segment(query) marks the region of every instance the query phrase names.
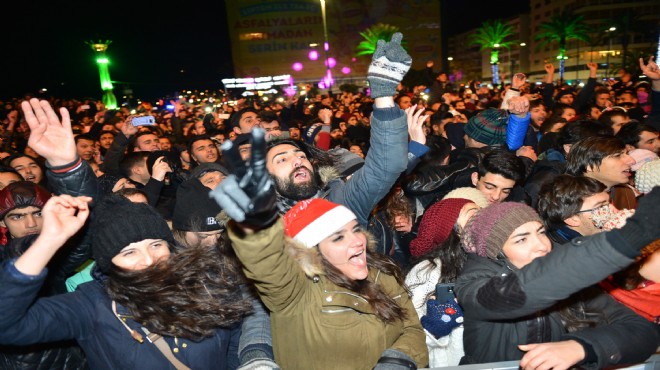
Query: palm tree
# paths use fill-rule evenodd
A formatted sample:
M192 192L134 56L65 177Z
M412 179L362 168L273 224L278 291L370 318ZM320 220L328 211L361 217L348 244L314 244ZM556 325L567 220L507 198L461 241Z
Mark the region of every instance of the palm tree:
M498 69L499 57L499 48L508 48L513 44L514 40L505 41L505 39L515 34L513 28L510 24L506 24L497 18L497 20L487 21L483 22L480 28L477 29L475 33L470 36L470 45L480 45L480 51L490 49L490 63L492 67L492 79L493 85L499 84L499 73Z
M545 22L540 25L540 31L534 38L541 41L537 46L537 50L546 45L553 42L558 42L559 48L559 54L557 58L560 62L560 84L563 84L565 59L567 59L566 52L567 41L574 39L582 41L589 42L589 29L583 21L583 16L579 15L574 15L568 12L564 12L559 15L552 16L549 21Z
M363 32L358 33L365 39L360 42L356 48L356 52L355 56L371 55L375 52L378 40L382 40L389 41L394 33L399 32L399 28L388 24L378 23L368 28ZM407 44L405 40L402 40L401 44L405 49Z

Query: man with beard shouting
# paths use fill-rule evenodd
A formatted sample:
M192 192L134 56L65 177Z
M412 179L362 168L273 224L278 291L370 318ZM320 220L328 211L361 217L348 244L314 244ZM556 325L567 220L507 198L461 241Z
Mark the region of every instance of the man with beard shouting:
M345 206L355 213L360 224L365 225L374 206L386 195L401 173L406 169L408 152L408 136L406 115L393 100L397 86L411 66L412 59L401 46L402 34L396 33L388 43L380 39L369 68L367 77L371 91L371 96L375 99L371 123L370 147L363 167L353 174L349 181L344 182L333 168L335 158L329 153L301 142L289 139L269 140L266 157L266 168L274 180L277 192L279 210L282 215L299 201L312 198L325 198L331 201Z

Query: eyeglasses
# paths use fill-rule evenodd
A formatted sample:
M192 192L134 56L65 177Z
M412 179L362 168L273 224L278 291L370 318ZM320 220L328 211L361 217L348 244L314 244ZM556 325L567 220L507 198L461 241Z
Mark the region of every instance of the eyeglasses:
M591 209L581 210L577 212L578 214L581 213L592 212L605 208L609 208L609 204L604 204L602 205Z

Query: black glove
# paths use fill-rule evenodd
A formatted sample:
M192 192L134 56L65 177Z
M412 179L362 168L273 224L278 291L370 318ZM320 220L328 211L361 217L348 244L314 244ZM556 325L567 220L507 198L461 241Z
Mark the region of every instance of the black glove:
M251 155L248 166L241 158L238 149L230 140L225 141L222 146L223 155L232 173L210 192L210 196L221 206L228 216L237 222L260 228L269 226L277 219L278 215L276 204L276 191L265 164L266 151L265 130L256 127L252 130L251 145Z
M378 362L374 368L374 370L416 370L417 366L414 360L410 357L404 353L397 350L391 349L386 349L381 355Z
M637 252L647 245L660 238L660 217L658 217L658 205L660 205L660 186L656 186L648 193L641 198L635 211L634 215L627 219L625 225L621 228L617 230L612 230L611 233L619 233Z

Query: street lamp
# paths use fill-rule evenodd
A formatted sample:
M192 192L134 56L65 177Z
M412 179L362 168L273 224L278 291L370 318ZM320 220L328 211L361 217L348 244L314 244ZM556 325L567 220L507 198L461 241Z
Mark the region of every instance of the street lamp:
M326 69L326 77L324 80L327 87L330 88L334 81L333 81L331 72L330 68L329 57L329 46L327 28L326 7L325 0L320 0L322 16L323 25L324 41L325 61Z
M611 32L616 31L616 27L611 27L607 30L604 32L608 33L609 45L609 47L607 51L606 62L607 65L606 70L606 74L605 78L609 78L610 66L610 54L612 50L612 39Z
M515 61L516 60L511 57L511 48L507 48L510 70L510 72L511 77L512 79L515 72L516 74L515 69ZM526 46L526 42L520 42L519 45L520 48L518 49L519 53L519 57L518 55L519 61L521 57L521 51L520 53L521 48Z

